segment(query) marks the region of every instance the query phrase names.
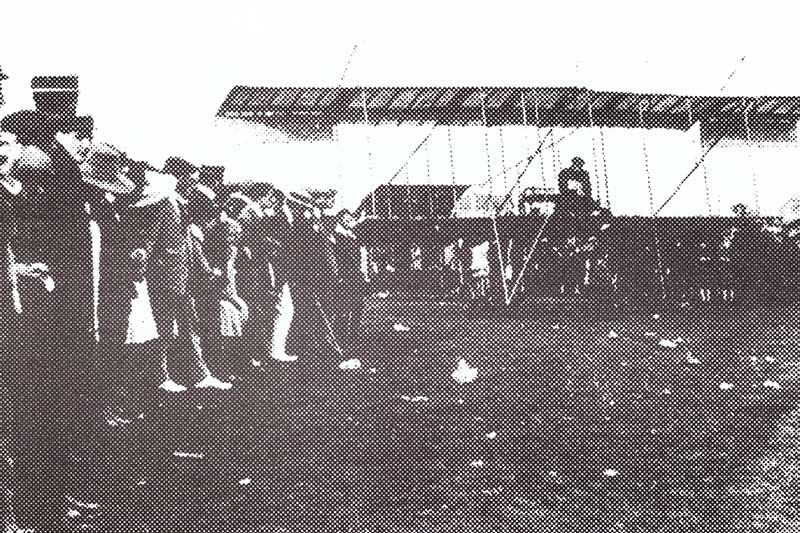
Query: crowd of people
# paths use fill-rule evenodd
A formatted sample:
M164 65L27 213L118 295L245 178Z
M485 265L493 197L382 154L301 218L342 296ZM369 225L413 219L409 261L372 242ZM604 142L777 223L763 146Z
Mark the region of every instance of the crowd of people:
M0 124L0 247L3 257L0 281L0 308L4 418L2 454L8 468L2 477L8 531L12 528L14 506L23 523L47 531L56 530L63 517L65 494L72 494L69 479L79 488L82 474L71 472L67 454L93 449L94 426L113 422L126 356L138 353L137 365L150 370L152 389L179 396L189 388L225 392L234 386L229 376L268 357L283 365L310 355L329 365L354 356L364 283L361 252L353 232L354 217L345 210L332 215L332 191L311 191L287 194L268 187L254 193L201 178L200 168L182 157L169 157L162 167L130 158L118 148L91 138L92 130L38 111L11 113Z

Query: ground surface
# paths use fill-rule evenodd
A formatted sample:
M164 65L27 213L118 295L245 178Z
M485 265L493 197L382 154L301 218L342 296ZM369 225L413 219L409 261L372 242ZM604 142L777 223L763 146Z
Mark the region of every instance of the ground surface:
M800 524L800 411L795 411L800 367L800 313L794 310L742 311L589 320L557 315L465 319L447 305L378 302L368 303L360 355L362 370L341 371L334 360L308 360L289 365L264 360L261 367L244 364L232 392L191 392L173 397L156 395L129 403L120 417L131 422L107 426L97 485L85 498L99 504L111 531L225 531L229 532L370 531L424 532L445 531L796 531ZM458 385L450 376L460 356L479 369L476 382ZM89 523L94 510L76 505L74 510ZM394 323L406 325L410 331L394 331ZM245 363L253 354L240 354Z

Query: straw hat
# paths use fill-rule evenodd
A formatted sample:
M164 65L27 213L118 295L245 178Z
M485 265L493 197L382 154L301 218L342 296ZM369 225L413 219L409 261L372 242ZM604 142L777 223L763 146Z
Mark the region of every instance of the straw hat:
M102 190L116 194L130 194L135 188L135 183L127 177L129 169L121 152L112 146L104 143L99 143L91 146L86 157L80 164L83 181Z

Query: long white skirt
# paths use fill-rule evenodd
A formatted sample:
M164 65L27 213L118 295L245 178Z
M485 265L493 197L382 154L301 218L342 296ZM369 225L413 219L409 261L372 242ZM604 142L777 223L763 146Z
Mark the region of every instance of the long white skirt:
M138 282L134 282L136 293L135 297L131 303L131 310L128 319L128 324L125 344L141 344L158 338L158 333L155 319L153 314L148 291L147 280Z
M271 351L271 356L279 358L286 355L286 345L294 315L294 308L291 293L288 284L284 284L275 307L276 311L273 326L273 331Z

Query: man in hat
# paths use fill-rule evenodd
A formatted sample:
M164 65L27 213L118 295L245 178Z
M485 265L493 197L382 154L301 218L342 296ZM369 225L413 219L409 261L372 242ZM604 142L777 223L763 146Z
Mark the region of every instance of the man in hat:
M295 352L313 356L340 355L342 351L335 333L334 309L330 302L334 296L338 269L335 252L336 239L332 231L334 226L323 211L332 205L334 192L326 191L307 191L307 194L292 193L287 200L294 220L287 244L285 265L289 285L296 312L292 324L290 344Z
M14 431L11 435L16 467L16 509L23 526L53 531L64 519L67 476L66 467L69 434L68 407L76 396L76 378L79 374L74 365L81 352L78 315L75 311L76 282L78 275L76 245L77 218L73 209L50 208L52 178L58 172L68 190L74 190L74 176L59 166L52 155L32 146L21 146L3 186L14 222L12 245L6 249L11 255L12 318L8 321L13 332L10 350L14 370L8 373L15 400L13 409Z
M592 193L589 173L583 168L584 162L581 158L576 156L572 160L572 165L564 169L559 173L558 177L560 204L572 211L579 209L592 203Z
M158 332L162 379L160 388L168 392L183 392L187 388L173 379L175 367L184 367L185 379L195 380L195 388L230 389L232 385L214 377L204 361L202 342L199 331L196 304L190 285L190 278L198 247L192 234L187 209L188 201L181 195L191 191L197 183L195 177L196 169L176 157L165 166L177 180L177 191L166 190L162 196L143 194L143 198L133 205L147 212L141 219L147 222L143 232L142 251L147 260L146 278ZM191 360L180 361L175 359L181 352L182 339L188 341ZM148 181L153 183L166 179L161 173L149 172Z
M336 310L337 334L340 345L347 355L351 355L356 348L363 307L363 302L366 286L366 272L361 270L362 264L361 248L354 230L357 223L355 217L348 210L343 210L338 213L334 230L337 271L337 285L335 294L332 302Z

